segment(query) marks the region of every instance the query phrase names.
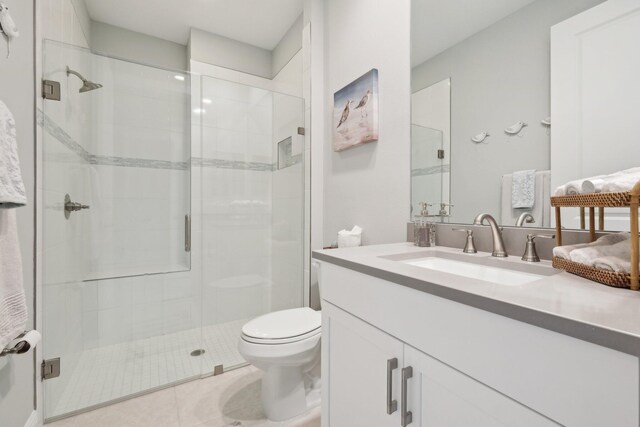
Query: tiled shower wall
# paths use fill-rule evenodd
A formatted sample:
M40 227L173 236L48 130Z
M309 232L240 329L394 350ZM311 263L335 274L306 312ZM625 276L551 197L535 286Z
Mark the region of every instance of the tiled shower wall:
M273 97L273 155L276 166L273 174L272 219L272 261L271 311L297 307L303 304L304 292L304 190L304 135L298 135L298 127L304 125L304 107L300 99L276 93ZM302 60L303 52L301 49L273 79L277 82L286 82L302 90L303 69ZM279 162L278 153L278 143L291 137L291 162ZM292 165L282 168L277 167L278 162Z
M97 65L91 78L105 86L92 98L91 139L91 167L92 203L95 208L91 213L91 278L105 278L185 270L189 269L189 255L184 249L184 217L190 213L189 181L190 137L189 90L189 75L92 55Z

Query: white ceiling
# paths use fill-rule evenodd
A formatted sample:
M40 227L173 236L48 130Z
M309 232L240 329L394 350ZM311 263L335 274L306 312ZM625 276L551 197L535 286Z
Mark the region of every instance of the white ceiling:
M412 0L411 38L412 44L412 67L420 64L478 32L488 27L521 8L536 0Z
M266 49L272 50L303 10L303 0L128 0L85 0L90 15L93 20L102 22L163 39L186 45L189 37L189 29L193 27Z

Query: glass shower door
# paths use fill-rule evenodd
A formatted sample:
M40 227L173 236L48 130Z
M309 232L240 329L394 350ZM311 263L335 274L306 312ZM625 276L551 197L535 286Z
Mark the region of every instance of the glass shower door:
M194 174L200 174L202 213L199 235L202 255L203 317L203 342L212 359L203 365L205 374L216 365L226 370L246 363L236 349L243 324L250 319L272 311L303 306L304 137L299 129L304 129L304 99L272 91L268 87L260 88L204 76L201 80L202 105L195 109L202 122L201 150L194 165Z
M43 136L42 151L43 173L42 204L44 359L60 358L61 375L44 381L45 417L49 419L200 375L202 360L189 354L192 350L201 348L200 319L200 274L191 270L191 253L188 246L188 223L191 213L191 150L190 75L96 55L85 49L46 40L43 47L43 78L60 83L61 100L45 100L39 118Z
M448 179L444 178L448 171L445 159L445 149L443 143L443 131L419 125L411 124L411 193L412 197L411 204L412 215L420 215L420 203L424 202L433 205L429 208L430 214L435 214L439 211L441 203L448 203Z

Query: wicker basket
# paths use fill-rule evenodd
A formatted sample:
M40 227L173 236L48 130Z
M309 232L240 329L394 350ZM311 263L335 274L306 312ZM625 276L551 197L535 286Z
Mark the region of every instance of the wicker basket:
M568 260L556 257L553 257L552 264L554 268L561 269L584 278L603 284L614 287L623 288L631 288L631 274L618 273L595 268Z
M640 290L640 271L639 264L640 258L639 223L638 212L640 204L640 181L629 192L603 193L557 196L551 197L551 205L555 207L556 225L556 240L557 246L562 246L562 232L561 207L581 207L581 223L584 223L584 209L589 207L589 226L590 238L592 242L596 240L595 209L599 208L599 230L604 229L604 207L630 207L630 222L631 274L617 273L599 269L567 260L554 257L552 262L554 267L599 283L615 287L628 288L635 290Z
M555 207L626 207L630 206L631 196L630 192L618 192L616 193L605 193L583 194L560 196L551 197L551 205Z

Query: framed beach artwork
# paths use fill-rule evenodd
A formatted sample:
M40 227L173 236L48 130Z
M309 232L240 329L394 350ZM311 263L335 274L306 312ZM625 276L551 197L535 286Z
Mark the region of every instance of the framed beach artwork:
M378 69L373 69L368 72L334 94L333 151L342 151L359 145L378 140Z

